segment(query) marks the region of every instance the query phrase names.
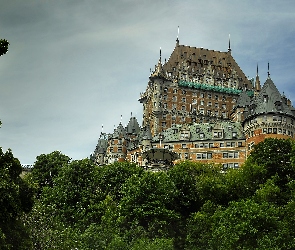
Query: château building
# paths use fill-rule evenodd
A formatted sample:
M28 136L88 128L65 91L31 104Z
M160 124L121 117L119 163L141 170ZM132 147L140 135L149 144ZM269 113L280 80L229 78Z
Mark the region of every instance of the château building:
M270 77L269 73L265 83L261 86L257 68L256 81L247 78L232 56L229 42L228 51L223 52L181 45L177 37L175 47L169 59L162 62L161 50L159 60L149 78L145 92L141 93L139 100L143 107L143 120L141 126L135 117L131 117L126 128L120 123L112 134L101 133L98 143L91 157L97 164L101 165L121 161L130 161L144 167L158 170L167 168L178 160L190 160L204 162L212 162L222 164L224 168L238 168L245 160L254 145L269 137L280 138L294 138L295 129L294 125L295 115L295 110L285 95L281 95Z

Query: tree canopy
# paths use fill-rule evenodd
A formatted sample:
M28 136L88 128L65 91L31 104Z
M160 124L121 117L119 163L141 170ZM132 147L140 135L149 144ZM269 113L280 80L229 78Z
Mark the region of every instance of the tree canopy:
M0 56L1 56L7 53L8 51L9 42L5 39L0 39Z
M33 249L148 249L183 249L187 250L206 249L295 249L295 199L294 142L289 140L268 139L256 146L243 166L239 169L230 169L224 174L221 166L188 161L178 163L168 171L160 172L148 172L132 163L124 162L101 166L96 165L88 159L70 161L68 157L56 151L50 154L37 157L36 169L26 178L41 189L31 212L23 215L22 219L30 233L30 238L33 243ZM48 171L54 173L48 175Z

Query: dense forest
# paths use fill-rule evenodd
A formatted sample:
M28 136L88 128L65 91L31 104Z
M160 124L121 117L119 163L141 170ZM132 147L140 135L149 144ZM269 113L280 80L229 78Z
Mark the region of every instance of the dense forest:
M126 162L97 167L89 159L73 160L58 151L38 156L31 173L20 178L21 166L10 150L4 153L0 150L0 190L1 194L0 233L0 249L59 249L158 250L181 249L295 249L295 143L290 140L267 139L255 147L241 169L230 169L226 172L222 171L220 166L187 161L178 163L167 172L149 172L133 164Z

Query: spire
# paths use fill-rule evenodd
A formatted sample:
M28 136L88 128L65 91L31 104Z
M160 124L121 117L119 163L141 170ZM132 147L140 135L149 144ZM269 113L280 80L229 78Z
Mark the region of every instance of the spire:
M259 92L261 89L259 77L258 70L258 62L257 64L257 72L256 76L255 89L256 92Z
M160 57L159 60L161 64L161 46L160 48Z
M229 43L228 52L231 52L230 41L230 33L229 35Z
M270 78L269 63L268 61L268 70L267 75L268 73L268 78Z
M176 46L179 46L179 37L178 39L179 35L179 25L178 28L178 32L176 42Z

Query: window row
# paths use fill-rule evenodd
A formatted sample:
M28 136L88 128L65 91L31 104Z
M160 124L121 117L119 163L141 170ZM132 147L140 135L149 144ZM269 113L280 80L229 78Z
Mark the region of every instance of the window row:
M223 163L225 164L221 164L223 165L223 169L234 168L239 168L239 163Z
M219 147L240 147L244 144L241 141L239 142L228 142L224 143L224 142L219 143ZM195 143L195 148L212 148L214 147L214 143Z
M283 134L293 137L293 131L288 130L280 128L263 128L263 133L266 134ZM254 136L254 132L252 130L251 132L251 136Z
M226 158L224 159L229 158L239 158L239 153L237 152L224 152L223 154L223 158Z

